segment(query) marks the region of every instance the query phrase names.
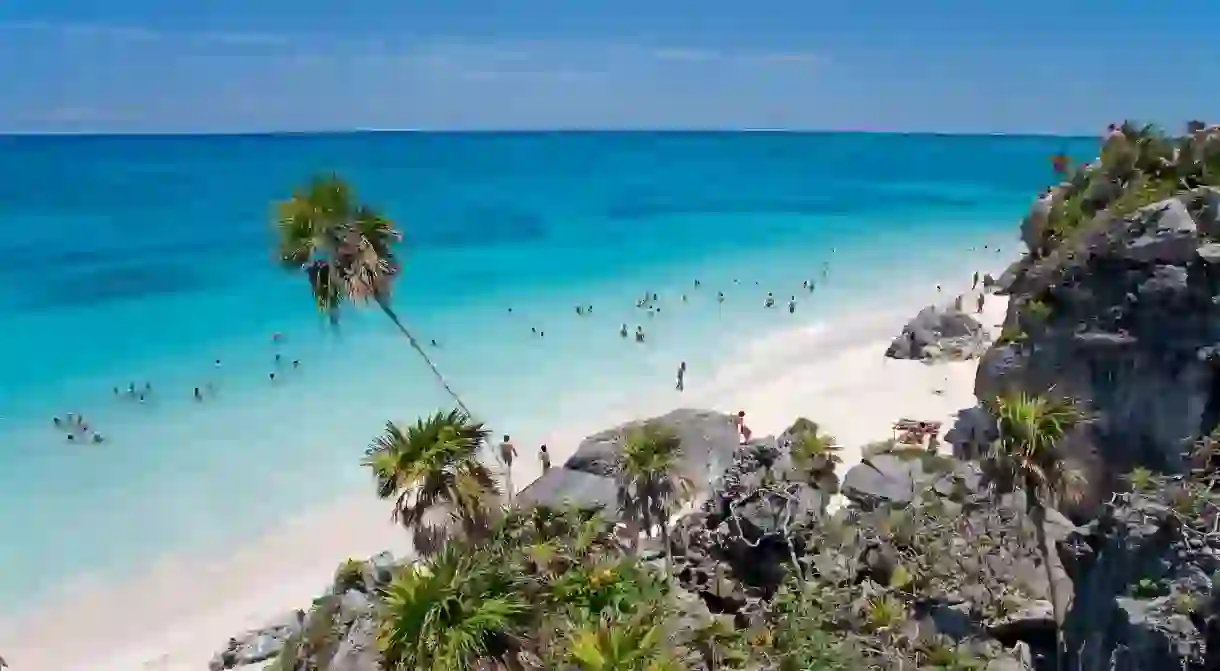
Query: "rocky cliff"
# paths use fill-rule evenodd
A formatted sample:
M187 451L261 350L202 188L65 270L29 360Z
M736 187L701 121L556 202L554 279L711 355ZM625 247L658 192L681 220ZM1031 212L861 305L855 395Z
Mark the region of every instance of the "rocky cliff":
M1103 492L1113 488L1116 476L1140 465L1178 473L1183 467L1182 455L1194 438L1212 432L1220 416L1220 266L1220 190L1200 187L1151 204L1120 218L1103 212L1051 252L1039 255L1036 246L1002 276L999 288L1010 295L1008 316L999 342L983 356L976 382L976 395L983 400L1007 391L1065 394L1086 402L1095 419L1077 439L1072 453L1084 463L1091 482ZM1045 204L1040 200L1026 221L1045 218Z

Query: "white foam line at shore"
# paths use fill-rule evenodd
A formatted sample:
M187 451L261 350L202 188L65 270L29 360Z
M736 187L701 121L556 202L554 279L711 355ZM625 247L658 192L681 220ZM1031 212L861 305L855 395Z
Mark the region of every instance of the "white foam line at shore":
M305 606L325 587L336 565L346 557L365 557L387 548L399 554L408 550L405 533L389 524L387 506L368 495L351 497L324 509L306 512L279 530L235 552L230 559L209 565L190 559L165 563L133 584L99 588L61 605L0 626L0 651L17 670L60 671L199 671L230 636L244 628L254 628L286 611ZM674 405L732 411L743 409L756 436L780 432L798 415L816 420L845 446L841 473L860 460L860 445L890 436L892 422L902 416L949 422L959 409L973 405L974 361L928 366L917 362L886 360L882 354L900 327L922 306L912 302L901 309L858 315L832 324L794 329L757 339L727 355L727 361L706 381L693 386ZM545 437L556 463L563 463L584 435L631 417L661 414L667 407L632 407L631 403L612 409L625 415L565 419L567 425ZM513 472L519 490L540 474L533 455L518 460ZM982 322L991 328L1003 320L1006 300L989 296Z

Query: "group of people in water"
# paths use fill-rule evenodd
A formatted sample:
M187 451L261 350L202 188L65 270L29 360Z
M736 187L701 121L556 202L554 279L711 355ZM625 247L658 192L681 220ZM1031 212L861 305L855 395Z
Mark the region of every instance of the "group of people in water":
M52 421L53 427L65 434L68 441L101 443L106 440L105 436L93 429L81 413L68 413L63 417L55 416ZM124 389L117 386L112 387L112 394L116 399L142 404L154 400L154 388L151 382L146 381L141 384L131 381ZM301 365L299 358L288 362L279 350L283 336L277 332L272 335L272 343L276 351L273 356L273 370L268 373L268 380L274 385L282 379L282 370L289 365L293 371L299 369ZM211 379L193 388L192 397L195 402L200 403L217 395L217 383ZM213 368L218 374L222 367L222 359L214 359Z

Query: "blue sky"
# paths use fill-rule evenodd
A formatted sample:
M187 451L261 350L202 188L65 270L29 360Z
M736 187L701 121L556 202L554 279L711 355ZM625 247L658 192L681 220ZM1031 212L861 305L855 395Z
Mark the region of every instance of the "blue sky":
M1091 133L1115 117L1132 117L1176 125L1189 118L1220 118L1220 77L1204 75L1220 71L1220 3L1041 0L859 0L837 3L808 0L431 0L169 0L4 0L0 7L0 131L206 132L372 128L767 128Z

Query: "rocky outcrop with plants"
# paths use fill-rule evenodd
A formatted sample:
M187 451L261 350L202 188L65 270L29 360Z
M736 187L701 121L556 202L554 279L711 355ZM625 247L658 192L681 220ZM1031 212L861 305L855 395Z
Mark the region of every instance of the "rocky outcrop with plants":
M984 356L976 381L976 395L985 400L1005 392L1054 393L1086 402L1095 419L1073 441L1072 452L1097 490L1089 503L1098 504L1122 474L1139 465L1179 473L1185 446L1197 436L1209 433L1220 420L1220 256L1220 128L1195 125L1182 138L1169 138L1154 128L1125 125L1108 138L1098 161L1077 169L1063 168L1064 180L1037 200L1022 225L1022 237L1029 251L1004 274L998 285L1010 295L1009 311L999 342Z

